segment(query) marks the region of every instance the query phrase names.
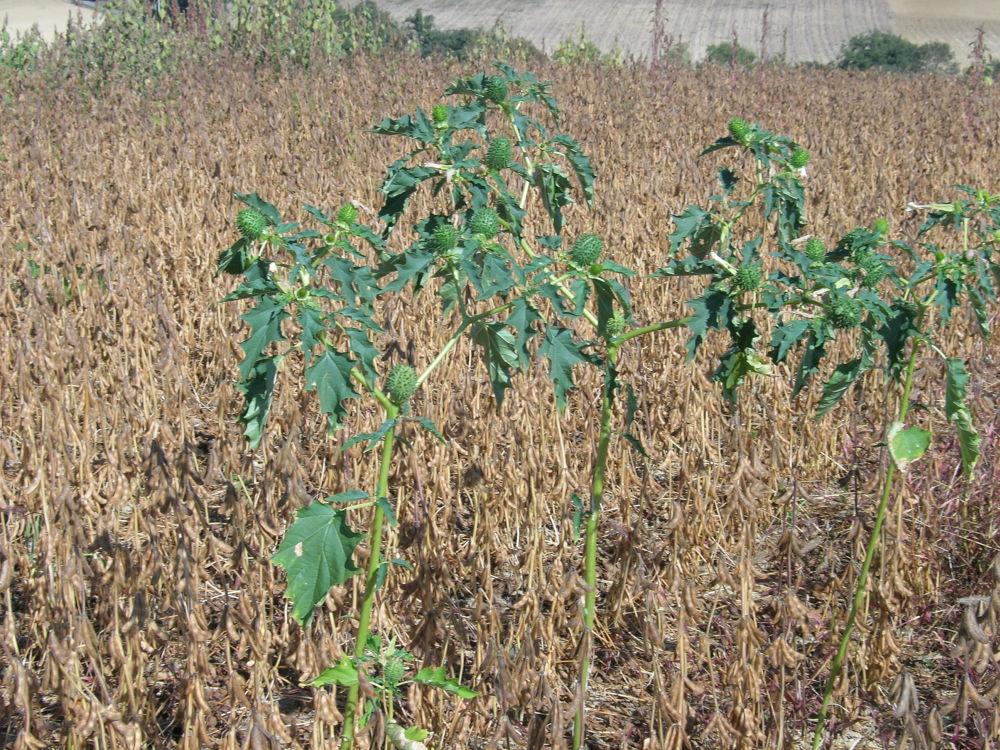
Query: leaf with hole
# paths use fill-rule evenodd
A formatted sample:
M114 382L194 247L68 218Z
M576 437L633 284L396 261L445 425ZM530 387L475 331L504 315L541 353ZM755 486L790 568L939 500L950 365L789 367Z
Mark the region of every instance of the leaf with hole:
M298 510L294 523L287 530L277 551L271 558L272 563L284 569L287 575L286 597L293 602L292 616L301 624L310 619L315 607L325 598L332 586L342 584L359 570L352 560L353 551L363 535L352 530L347 524L345 512L321 502L315 502Z

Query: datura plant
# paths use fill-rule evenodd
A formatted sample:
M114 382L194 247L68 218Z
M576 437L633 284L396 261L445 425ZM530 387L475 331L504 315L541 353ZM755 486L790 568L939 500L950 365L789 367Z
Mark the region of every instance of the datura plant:
M300 509L271 560L287 572L286 592L294 618L305 625L330 590L361 571L353 559L364 534L353 527L360 512L368 513L368 552L354 653L313 683L339 685L348 689L341 748L353 748L359 715L360 687L372 645L371 618L376 593L385 581L390 565L383 557L383 525L395 523L388 482L400 432L409 427L425 429L442 440L438 427L419 413L419 390L464 336L479 349L496 402L501 404L516 371L528 368L535 358L534 339L547 362L559 404L572 384L571 367L589 356L557 318L546 319L537 300L546 300L562 311L572 296L565 283L574 274L559 251L565 206L573 202L571 174L584 201L592 201L593 175L589 161L573 138L550 130L560 115L547 83L499 64L496 73L459 80L445 91L450 101L374 125L373 133L408 138L410 150L389 166L382 187L378 230L360 221L357 206L348 202L332 215L310 204L303 208L315 223L311 229L283 220L276 207L253 193L235 195L246 206L235 218L240 238L219 256L218 271L243 277L242 282L225 300L250 304L242 318L249 328L237 383L245 401L240 417L252 448L262 441L279 372L302 368L304 390L315 392L332 432L347 425L351 401L364 397L376 401L385 418L375 431L347 438L343 450L361 444L382 454L373 493L357 488L329 495ZM429 360L418 373L414 362L399 363L384 373L381 365L398 348L381 325L383 301L393 294L434 294L453 332L438 352L416 352ZM528 194L538 192L554 232L529 243L524 226ZM468 698L475 694L447 677L442 666L418 671L413 680ZM406 217L409 199L422 187L430 191L435 210L421 217ZM393 690L366 699L360 719L387 709ZM395 241L404 216L412 242L400 248Z
M985 334L989 321L985 306L997 298L1000 198L966 188L959 202L916 207L930 212L920 238L953 229L960 240L954 247L924 240L916 246L890 241L886 220L852 230L830 246L806 232L804 174L811 155L799 143L737 118L702 155L728 150L749 161L745 170L720 168L720 190L704 207L690 206L674 217L666 259L654 277L701 276L705 284L684 318L643 324L637 321L627 283L636 272L616 262L598 234L565 231L565 208L576 200L593 205L595 176L590 161L574 138L558 132L560 113L547 82L498 62L494 72L457 80L432 108L380 121L371 132L405 139L409 149L386 169L375 229L359 219L358 204L347 203L332 215L307 204L313 228L285 221L275 207L254 193L235 195L245 206L235 218L240 238L219 256L219 271L243 277L227 300L242 300L248 332L238 373L246 438L255 449L263 438L279 371L302 371L304 389L316 393L332 432L348 425L352 400L373 399L385 417L374 432L348 436L342 449L381 450L373 492L354 487L316 500L299 510L271 560L285 571L292 616L304 625L331 590L361 571L354 551L367 532L368 551L354 651L311 682L347 688L341 750L353 748L356 730L378 712L394 747L421 748L427 733L395 721L400 688L409 682L433 686L468 700L476 695L436 665L410 673L412 655L370 631L373 603L391 565L383 551L384 525L396 523L389 490L390 468L405 429L423 429L443 440L433 421L419 414L422 387L463 338L478 350L497 405L501 406L517 372L543 365L553 385L555 406L563 412L579 365L601 368L600 430L590 477L589 504L573 495L575 531L584 533L582 627L573 749L582 748L596 606L597 537L611 440L618 434L644 456L646 451L631 429L639 407L634 387L619 383L618 354L629 341L670 329L687 328L689 360L714 331L727 336L730 343L712 372L727 399L734 402L741 384L791 366L794 397L825 367L832 341L847 338L852 356L835 364L822 385L817 414L828 413L863 375L878 368L903 390L896 417L886 429L889 462L865 560L825 695L816 736L821 736L832 692L863 597L894 480L925 452L931 437L925 428L907 421L917 360L927 352L944 358L945 415L957 430L963 466L970 477L980 445L965 392L969 376L963 360L944 355L934 337L967 301ZM399 348L381 324L386 297L433 294L451 334L437 352L416 351L415 359L385 367ZM420 189L430 192L430 213L410 217L409 201ZM625 390L623 428L613 428L616 399ZM526 231L529 212L537 206L543 212Z
M962 197L953 203L911 204L910 209L928 212L915 245L889 239L889 223L883 219L852 230L828 247L820 237L802 233L806 225L802 171L810 157L799 144L738 118L729 122L729 133L707 148L703 154L731 148L751 159L746 180L729 168L719 169L720 191L706 207L691 206L673 218L675 230L669 237L672 258L657 275L699 275L708 279L701 296L690 301L688 350L692 357L710 330L726 331L731 342L712 375L730 400L749 377L775 375L779 366L794 361L792 395L797 396L823 367L832 341L846 337L853 354L847 361L835 363L822 385L816 415L827 414L864 375L879 368L890 385L886 397L899 402L883 436L889 459L883 473L879 500L854 594L831 667L815 731L813 747L820 747L834 687L844 664L857 615L863 606L870 572L895 480L927 452L932 434L910 417L915 374L924 355L941 360L938 369L929 364L921 372L943 372L943 415L955 430L964 477L971 479L981 448L966 393L970 375L963 359L944 353L941 334L966 304L984 337L989 334L988 304L996 302L1000 279L1000 196L958 185ZM768 228L766 235L738 231L740 221L758 207ZM930 241L936 231L942 240Z

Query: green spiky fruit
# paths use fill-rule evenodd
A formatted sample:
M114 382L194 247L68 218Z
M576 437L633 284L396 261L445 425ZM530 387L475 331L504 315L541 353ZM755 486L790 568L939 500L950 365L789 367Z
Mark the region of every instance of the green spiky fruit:
M571 250L570 258L574 264L584 267L588 267L597 261L603 249L603 242L600 237L594 234L585 234L578 237Z
M404 679L406 666L403 660L398 658L391 658L386 662L383 672L383 680L387 687L394 689Z
M459 235L456 229L451 224L442 224L435 228L432 234L432 244L434 249L440 254L446 254L455 249L458 243Z
M624 333L626 324L625 315L620 311L615 311L615 312L606 324L606 329L608 338L616 338Z
M435 125L439 127L446 127L448 122L448 109L445 105L437 104L432 108L432 118Z
M804 148L800 146L796 146L791 155L788 163L795 169L800 169L806 166L810 160L810 153Z
M485 80L484 90L485 98L492 102L499 103L503 102L507 99L508 93L508 88L505 79L499 76L490 76Z
M839 296L828 309L826 316L835 329L848 329L856 327L860 323L861 313L859 304L852 298L845 296Z
M358 213L358 209L352 203L346 203L339 208L337 215L337 221L349 225L353 225L357 219Z
M507 168L511 163L513 156L511 144L507 138L503 137L498 137L489 142L485 158L485 162L488 168L493 171L499 171Z
M873 288L886 278L889 272L887 265L880 259L876 257L870 257L860 264L860 268L864 271L864 277L862 283L866 288Z
M484 207L475 213L470 222L470 229L474 234L481 235L487 239L493 239L498 233L500 228L499 217L495 210L489 207Z
M812 237L807 242L804 249L805 255L811 260L815 262L821 262L826 259L827 249L824 243L817 237Z
M734 285L735 289L741 292L752 292L759 288L762 280L762 267L758 264L752 264L739 267L734 278Z
M745 144L748 140L751 128L747 121L742 118L737 117L729 120L727 127L730 134L736 141Z
M268 226L268 222L265 216L258 210L251 208L242 209L237 215L236 220L236 225L241 235L248 240L255 240L260 238L264 233Z
M386 392L393 403L400 406L408 402L417 389L417 374L413 367L408 364L398 364L391 369L386 380Z
M884 218L880 218L875 221L873 228L875 232L883 237L887 235L889 231L889 225L888 221Z

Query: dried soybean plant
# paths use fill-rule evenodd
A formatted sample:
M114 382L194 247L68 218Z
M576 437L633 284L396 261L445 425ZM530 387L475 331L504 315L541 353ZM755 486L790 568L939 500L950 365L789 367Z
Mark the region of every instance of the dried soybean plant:
M412 414L411 399L466 334L481 351L497 404L501 405L516 369L527 369L533 358L528 344L544 330L541 352L548 358L559 403L572 384L571 367L587 357L566 328L543 320L534 301L539 294L561 308L573 270L561 269L555 257L532 250L524 232L527 191L538 189L557 233L537 240L543 250L554 251L559 247L563 205L569 205L571 184L561 162L569 163L588 202L593 197L591 164L571 137L553 132L526 112L526 105L540 105L555 122L560 114L545 82L500 63L497 74L460 79L445 92L461 99L458 105L441 104L375 125L373 133L410 138L415 147L391 165L380 190L385 199L378 216L384 228L379 234L358 221L358 208L349 202L332 217L313 205L304 207L323 229L307 229L283 220L275 207L255 194L236 194L246 206L235 219L242 238L219 256L219 270L245 279L225 300L253 300L253 307L241 317L250 326L238 383L246 401L241 416L250 445L256 449L262 439L279 369L288 368L291 353L301 353L306 390L316 392L332 432L344 424L350 400L367 394L379 404L386 418L375 431L348 438L343 450L364 442L368 451L381 446L381 461L373 495L358 488L327 496L299 510L271 561L287 572L287 592L295 619L305 624L330 590L358 572L352 556L363 535L350 527L347 512L371 509L369 552L354 653L313 679L312 686L337 685L348 689L341 748L353 747L362 684L369 686L360 722L363 727L375 711L381 711L398 741L420 742L428 733L419 727L402 728L393 723L393 705L408 680L404 676L412 655L392 644L386 654L381 639L370 632L373 603L391 564L408 565L404 560L383 561L383 526L396 520L389 498L389 474L400 428L412 423L444 439L431 420ZM438 296L444 318L453 321L454 331L419 375L409 362L395 365L379 387L378 361L390 357L393 344L380 317L384 298L427 288ZM441 198L439 210L409 223L416 237L407 248L393 253L388 244L416 190L426 183ZM411 680L471 699L477 694L446 675L443 667L424 667ZM284 332L295 323L297 340L290 345ZM520 196L510 187L511 178L524 182ZM367 674L372 661L378 664L377 674Z

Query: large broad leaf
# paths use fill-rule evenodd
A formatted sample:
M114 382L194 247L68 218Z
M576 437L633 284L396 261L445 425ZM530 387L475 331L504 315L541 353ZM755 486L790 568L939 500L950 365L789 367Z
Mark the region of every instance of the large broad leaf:
M253 450L258 447L262 438L265 425L272 401L277 368L276 357L268 357L257 361L237 387L244 394L245 403L239 419L245 426L244 434Z
M686 303L693 309L687 325L691 335L687 344L688 360L692 360L709 329L721 329L727 324L732 316L732 304L730 296L723 290L710 285L705 291L702 297L690 300Z
M562 209L573 202L570 193L570 183L569 179L561 167L555 164L543 164L536 167L535 172L535 179L543 200L543 204L551 219L556 232L561 232L563 223Z
M435 130L433 125L429 120L423 110L418 108L414 115L404 115L398 118L385 118L371 129L373 133L387 135L403 135L425 143L433 141L435 137Z
M385 228L384 232L386 236L390 233L404 210L410 198L423 181L437 174L436 170L424 166L407 167L408 157L404 157L393 163L389 168L385 179L381 187L381 191L385 196L385 201L379 213L379 218L384 222Z
M911 463L921 458L926 452L930 444L931 432L919 427L913 427L905 428L901 422L894 422L891 426L888 433L888 443L891 456L893 461L901 473L905 473Z
M272 226L282 224L280 213L275 206L264 200L255 192L246 194L234 193L234 197L248 206L261 212Z
M292 616L300 623L308 621L314 609L326 596L332 586L342 584L359 570L352 561L353 550L364 535L351 530L347 524L345 513L320 502L315 502L298 511L295 522L289 527L277 551L271 558L272 563L284 569L287 574L286 597L293 602Z
M330 431L335 430L341 423L346 413L345 400L359 396L351 384L351 374L354 364L347 356L331 348L327 348L306 371L306 390L316 391L319 397L321 410L328 416Z
M813 375L819 370L820 364L826 353L825 345L827 340L825 331L820 325L810 324L810 334L807 340L806 345L798 366L792 392L792 398L796 397L808 383Z
M351 687L359 683L357 669L351 658L345 655L340 660L336 666L325 670L309 683L315 687L320 687L328 685L335 685L343 687Z
M506 323L514 332L514 345L518 359L518 366L522 369L526 369L531 361L531 353L529 349L529 344L532 338L539 334L536 324L542 317L535 308L521 296L514 300L509 317L507 318Z
M703 260L721 238L722 230L721 226L715 223L709 213L696 206L688 206L682 214L671 216L675 226L675 231L668 236L672 254L677 252L685 241L690 241L690 254L699 260Z
M963 360L950 357L947 361L947 370L945 410L948 420L954 424L959 442L962 465L966 478L971 479L973 471L979 459L981 439L973 424L971 412L967 400L967 388L969 376Z
M315 347L320 343L320 335L326 330L324 316L321 311L309 305L301 305L298 310L298 320L301 327L300 337L301 347L307 364L311 361Z
M852 384L856 382L861 375L869 369L871 360L861 357L837 366L831 376L824 385L821 399L817 409L817 417L821 417L830 411L844 396Z
M477 697L478 693L462 685L455 679L448 676L443 667L424 667L414 677L414 682L441 689L467 700Z
M805 336L810 326L810 321L806 319L793 319L778 326L774 329L770 343L771 349L769 355L775 363L783 362L792 348Z
M244 354L244 358L239 367L241 379L246 381L258 360L262 358L265 349L272 343L285 340L281 330L281 323L289 317L283 301L275 297L262 297L256 306L240 317L251 327L251 333L241 344Z
M564 328L554 326L547 328L539 352L549 360L549 373L554 385L557 407L561 412L566 408L566 395L574 386L572 371L575 366L589 360L582 352L582 347L574 340L572 332Z
M595 177L589 158L583 153L578 143L568 136L560 134L553 137L553 141L563 146L565 150L564 154L571 164L578 180L588 206L593 207L594 195L593 188Z
M481 348L497 404L502 404L505 392L511 383L511 370L518 365L518 355L514 337L501 322L474 325L471 333L472 339Z
M905 356L908 340L920 332L916 325L918 312L914 307L898 304L893 306L890 316L886 322L879 328L878 333L884 342L886 350L886 369L890 377L898 379L903 370L906 360Z

